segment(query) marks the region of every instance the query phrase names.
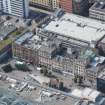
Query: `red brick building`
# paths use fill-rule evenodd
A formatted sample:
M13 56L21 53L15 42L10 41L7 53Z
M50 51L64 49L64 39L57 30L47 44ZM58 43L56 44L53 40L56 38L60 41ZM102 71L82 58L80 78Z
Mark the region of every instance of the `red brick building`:
M66 12L71 13L72 11L72 0L59 0L60 7Z

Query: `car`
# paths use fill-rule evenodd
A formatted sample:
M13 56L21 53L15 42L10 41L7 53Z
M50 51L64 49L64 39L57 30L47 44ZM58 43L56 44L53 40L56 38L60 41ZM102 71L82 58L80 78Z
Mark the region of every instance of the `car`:
M58 74L63 74L61 70L53 69L53 72L60 73Z

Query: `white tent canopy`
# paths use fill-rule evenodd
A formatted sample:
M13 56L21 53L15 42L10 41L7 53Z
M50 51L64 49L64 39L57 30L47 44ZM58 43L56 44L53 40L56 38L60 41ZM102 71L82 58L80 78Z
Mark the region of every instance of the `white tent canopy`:
M88 88L83 89L85 90L74 89L71 94L76 97L81 98L87 99L91 101L95 102L95 100L100 94L101 93L96 90L95 90Z

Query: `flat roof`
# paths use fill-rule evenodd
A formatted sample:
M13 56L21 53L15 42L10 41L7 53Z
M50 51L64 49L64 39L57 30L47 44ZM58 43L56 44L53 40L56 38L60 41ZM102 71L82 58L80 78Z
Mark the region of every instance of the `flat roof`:
M12 40L9 38L6 39L1 41L0 42L0 50L2 50L4 48L8 45L12 43Z
M6 37L7 37L7 35L16 30L16 27L12 24L8 22L4 22L0 24L0 38L2 39Z
M33 35L33 33L31 32L27 32L24 34L15 41L16 43L20 45L26 40L32 37Z
M64 35L65 36L74 38L85 41L90 42L88 41L92 42L90 41L96 41L103 37L105 34L105 23L100 21L88 18L87 18L73 14L72 14L67 13L65 14L59 19L52 20L48 25L44 27L45 30L57 33L58 34Z
M104 13L105 11L105 1L104 0L100 0L96 2L91 6L90 10L93 10L98 11L102 13Z
M105 80L105 70L102 70L104 71L100 73L98 77L99 78Z

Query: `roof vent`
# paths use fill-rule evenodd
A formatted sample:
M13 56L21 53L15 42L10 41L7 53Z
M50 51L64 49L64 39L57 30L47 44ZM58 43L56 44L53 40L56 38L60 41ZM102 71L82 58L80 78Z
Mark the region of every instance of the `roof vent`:
M56 26L57 27L59 27L58 23Z
M105 3L101 1L100 4L103 5Z
M84 28L86 25L81 23L77 23L77 26L82 27Z

